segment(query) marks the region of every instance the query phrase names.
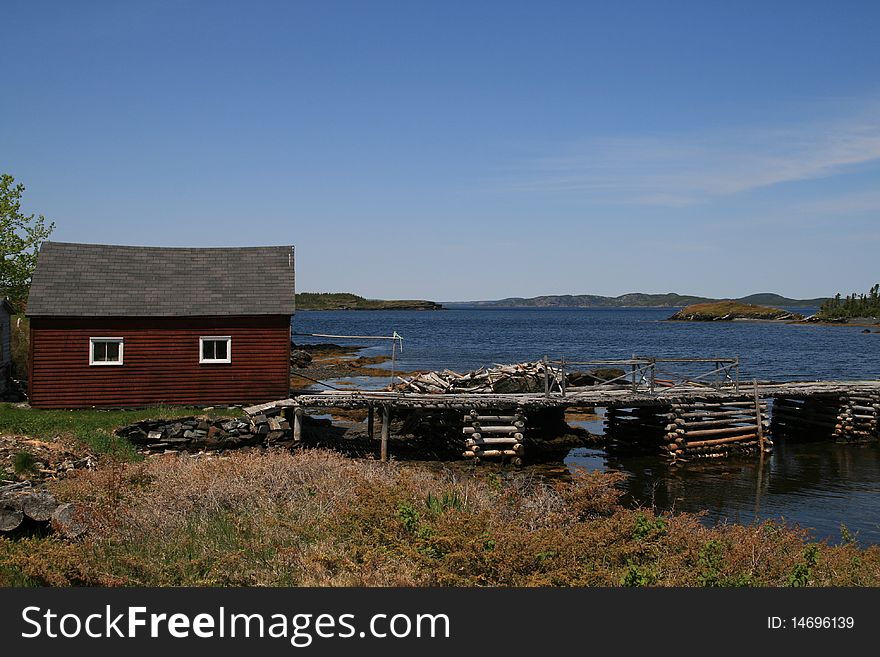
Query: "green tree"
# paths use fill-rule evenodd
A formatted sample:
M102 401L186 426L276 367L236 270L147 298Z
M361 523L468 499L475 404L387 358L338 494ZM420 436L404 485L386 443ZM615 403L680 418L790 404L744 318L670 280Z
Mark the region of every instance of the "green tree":
M51 234L54 228L54 222L47 225L44 215L26 215L21 212L21 198L26 186L16 183L14 177L8 174L0 174L0 296L7 296L14 302L21 306L26 304L30 282L41 243Z

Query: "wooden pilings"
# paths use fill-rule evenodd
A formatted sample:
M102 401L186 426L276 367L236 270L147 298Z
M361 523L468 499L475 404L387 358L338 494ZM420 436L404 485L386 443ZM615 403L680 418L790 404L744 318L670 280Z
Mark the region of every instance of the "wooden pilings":
M756 393L754 401L733 400L729 401L698 401L675 403L669 407L669 422L666 426L666 453L673 458L701 458L725 456L734 453L758 453L771 450L772 442L769 433L770 426L766 402L761 400Z
M525 452L524 439L526 419L520 407L512 415L490 414L492 412L472 410L463 417L464 426L462 432L465 436L465 450L462 456L476 460L486 457L507 457L514 466L522 465L522 458Z
M834 429L834 437L839 440L854 441L860 442L878 439L878 416L880 416L880 394L852 392L839 397L840 409Z
M880 394L876 393L854 391L848 394L816 396L802 399L795 399L782 397L774 399L772 413L772 425L774 433L789 440L811 440L832 439L849 442L860 442L878 439L878 421L880 414Z
M293 421L293 440L296 442L300 442L302 439L302 425L303 409L299 408L295 408L293 415L294 415Z
M391 414L389 405L383 405L382 408L381 444L380 451L380 460L384 462L388 460L388 442L390 434L390 418Z
M831 439L834 435L841 409L838 395L820 396L800 399L796 398L778 397L773 399L771 425L773 434L777 437L795 441L824 440Z
M606 412L605 419L605 434L612 440L615 447L625 450L633 450L653 452L661 451L665 445L666 426L669 420L669 406L661 406L627 407L609 407Z

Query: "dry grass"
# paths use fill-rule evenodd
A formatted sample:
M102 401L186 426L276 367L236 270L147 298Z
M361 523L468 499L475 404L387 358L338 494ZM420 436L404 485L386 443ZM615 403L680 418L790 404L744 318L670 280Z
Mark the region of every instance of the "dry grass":
M573 586L624 585L703 586L880 585L880 548L811 544L796 531L771 524L706 529L691 515L658 515L650 511L621 508L616 475L583 474L570 483L553 484L522 476L503 482L495 477L434 474L421 467L350 460L330 452L311 450L298 453L257 451L214 460L165 457L81 473L56 485L57 497L78 502L90 532L76 543L53 538L0 539L0 585L393 586Z

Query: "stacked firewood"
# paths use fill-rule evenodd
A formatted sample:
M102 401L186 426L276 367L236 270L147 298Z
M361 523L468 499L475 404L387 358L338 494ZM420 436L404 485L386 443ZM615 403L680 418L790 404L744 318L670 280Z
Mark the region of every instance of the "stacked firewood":
M419 373L409 378L400 378L400 383L395 384L394 389L404 392L435 394L462 393L523 393L542 392L545 387L545 363L538 361L508 365L498 365L482 368L462 374L449 370L438 372Z

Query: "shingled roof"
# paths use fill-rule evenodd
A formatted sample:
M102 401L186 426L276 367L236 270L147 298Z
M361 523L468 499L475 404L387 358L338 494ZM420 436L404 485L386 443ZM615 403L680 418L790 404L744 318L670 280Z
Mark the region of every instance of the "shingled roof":
M28 316L208 316L293 314L295 284L292 246L225 248L166 248L47 242L42 244L30 290L27 311Z

